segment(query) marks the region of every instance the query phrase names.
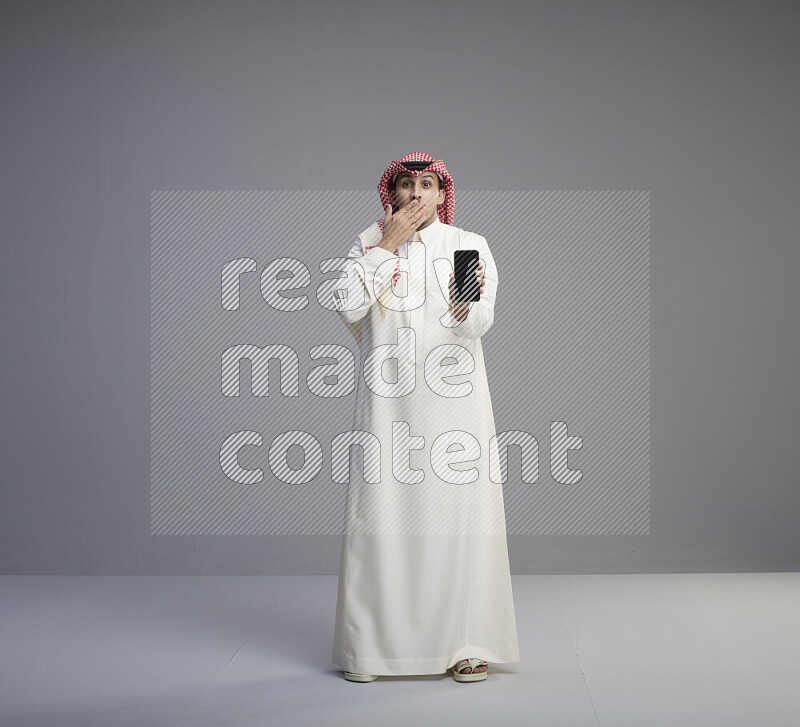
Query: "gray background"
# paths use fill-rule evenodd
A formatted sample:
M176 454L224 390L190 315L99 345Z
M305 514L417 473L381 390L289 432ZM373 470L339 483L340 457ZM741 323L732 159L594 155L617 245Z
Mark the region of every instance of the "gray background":
M650 190L651 198L652 284L652 487L650 535L509 536L513 573L796 570L799 562L798 388L789 373L798 369L796 272L800 258L793 221L798 204L797 93L799 7L795 3L679 2L377 3L4 2L0 7L3 299L1 571L5 573L336 573L339 536L150 536L149 439L149 196L152 190L370 190L390 160L420 150L446 160L460 190Z

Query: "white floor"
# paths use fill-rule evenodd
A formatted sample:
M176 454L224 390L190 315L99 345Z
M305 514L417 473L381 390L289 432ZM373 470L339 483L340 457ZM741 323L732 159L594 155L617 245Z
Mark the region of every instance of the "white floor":
M686 725L800 726L800 573L712 574L514 576L513 584L522 662L515 664L490 664L488 681L461 685L448 676L384 677L366 684L348 683L330 660L336 596L336 577L171 577L0 576L0 725L66 727L245 725L343 725L354 726L503 725L679 727Z

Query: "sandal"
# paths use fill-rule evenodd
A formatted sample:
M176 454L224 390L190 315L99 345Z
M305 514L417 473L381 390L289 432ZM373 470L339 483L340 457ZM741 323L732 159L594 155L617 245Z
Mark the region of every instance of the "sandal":
M360 673L345 671L344 674L345 679L356 682L370 682L375 680L378 678L377 675L372 675Z
M454 680L460 682L469 682L485 680L488 676L488 662L477 658L469 658L458 661L452 668ZM487 665L487 670L483 672L475 672L475 667ZM462 673L463 670L468 667L472 668L470 673Z

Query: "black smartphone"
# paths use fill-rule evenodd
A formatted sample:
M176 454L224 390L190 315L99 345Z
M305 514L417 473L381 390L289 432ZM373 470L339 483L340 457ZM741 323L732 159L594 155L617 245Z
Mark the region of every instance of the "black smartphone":
M478 269L479 253L477 250L454 250L454 274L456 290L456 302L463 302L480 301L480 287L475 273Z

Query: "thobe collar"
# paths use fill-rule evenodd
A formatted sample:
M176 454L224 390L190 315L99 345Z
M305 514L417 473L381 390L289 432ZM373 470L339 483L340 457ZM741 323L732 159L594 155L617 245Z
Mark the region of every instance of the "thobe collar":
M442 233L443 225L437 215L432 222L426 227L421 230L415 230L412 237L409 239L412 241L421 241L426 244L432 243L436 240L438 240Z

